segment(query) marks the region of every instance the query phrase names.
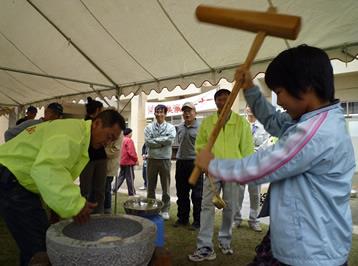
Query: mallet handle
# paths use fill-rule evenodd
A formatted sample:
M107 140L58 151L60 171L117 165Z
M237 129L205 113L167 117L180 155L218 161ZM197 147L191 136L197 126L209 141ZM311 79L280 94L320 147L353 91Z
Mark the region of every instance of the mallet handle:
M215 126L212 131L207 144L205 148L210 151L214 145L217 138L226 121L229 114L230 114L231 108L240 90L243 81L241 82L236 81L232 90L220 114L217 122ZM264 32L258 32L251 47L248 55L243 66L247 69L249 69L263 43L266 33ZM200 175L201 171L196 165L189 179L189 184L195 185Z

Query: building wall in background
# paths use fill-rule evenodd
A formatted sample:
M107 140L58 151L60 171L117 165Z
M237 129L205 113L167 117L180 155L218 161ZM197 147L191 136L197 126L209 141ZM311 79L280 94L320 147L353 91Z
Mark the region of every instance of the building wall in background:
M9 116L7 115L2 115L4 116L0 116L0 144L4 143L4 132L7 130L9 122Z

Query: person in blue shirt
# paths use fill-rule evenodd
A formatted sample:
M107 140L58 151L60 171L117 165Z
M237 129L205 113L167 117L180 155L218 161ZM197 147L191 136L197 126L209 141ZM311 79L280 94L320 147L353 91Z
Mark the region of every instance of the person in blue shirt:
M158 176L159 174L162 190L162 200L164 205L161 211L161 215L164 220L169 220L170 198L170 171L171 167L172 145L176 136L176 128L165 120L168 109L165 105L158 104L155 108L155 119L156 121L146 126L145 131L144 129L145 142L148 148L147 161L147 180L148 184L147 191L147 197L154 199L156 198L156 189Z
M282 51L269 65L265 77L266 84L277 96L277 102L286 112L277 111L262 95L258 87L254 86L249 72L243 68L239 68L236 74L236 80L242 83L246 100L254 114L271 135L278 137L278 141L273 145L240 160L218 160L206 149L196 156L196 165L227 182L252 183L259 184L271 182L269 199L270 233L272 252L275 262L263 264L254 263L251 265L312 265L346 265L351 247L352 229L352 217L349 203L352 179L355 169L355 160L352 142L346 127L343 110L334 96L333 70L328 56L322 49L304 45Z

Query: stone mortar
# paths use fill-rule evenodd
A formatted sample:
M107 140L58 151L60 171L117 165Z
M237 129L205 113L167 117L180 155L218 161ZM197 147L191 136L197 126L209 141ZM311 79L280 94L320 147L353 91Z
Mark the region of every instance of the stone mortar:
M128 215L115 216L111 215L93 215L88 223L83 225L77 225L71 220L65 220L55 224L51 225L47 232L46 238L48 255L53 266L66 265L86 266L93 265L103 266L120 265L148 265L155 247L156 227L150 220L136 216Z

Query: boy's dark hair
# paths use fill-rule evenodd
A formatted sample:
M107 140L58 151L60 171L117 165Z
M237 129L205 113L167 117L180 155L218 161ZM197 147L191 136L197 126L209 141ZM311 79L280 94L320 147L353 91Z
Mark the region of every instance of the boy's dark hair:
M120 114L115 110L106 110L101 112L95 117L95 119L93 120L100 119L101 119L103 127L111 127L116 124L120 127L121 130L123 130L126 128L125 121L121 114Z
M168 110L168 109L165 105L159 104L155 107L154 111L156 112L158 110L163 110L166 115Z
M214 95L214 100L216 100L219 96L224 95L230 95L231 92L229 90L225 89L219 89Z
M86 111L86 115L89 116L93 115L96 111L99 108L103 108L103 103L99 101L95 100L94 101L91 97L87 97Z
M280 87L284 88L289 94L298 99L300 99L300 94L312 88L320 99L332 102L334 101L334 82L333 69L328 56L324 51L318 48L305 45L301 45L297 47L288 49L280 53L269 65L266 71L265 78L265 82L272 91Z

